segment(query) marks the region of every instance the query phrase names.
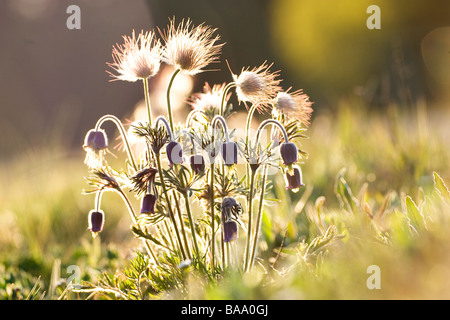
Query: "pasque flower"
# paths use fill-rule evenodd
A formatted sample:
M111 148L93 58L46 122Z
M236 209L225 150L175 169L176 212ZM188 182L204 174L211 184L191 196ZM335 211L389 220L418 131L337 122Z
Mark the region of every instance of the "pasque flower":
M223 44L216 44L220 38L218 35L214 37L213 35L216 29L206 26L202 23L195 28L190 20L182 20L178 26L175 25L175 19L171 19L166 31L160 32L165 42L165 46L163 56L164 61L185 73L192 75L202 72L205 67L209 64L217 61Z
M280 153L281 157L283 160L284 165L290 165L296 162L297 160L298 153L298 149L294 142L283 142L280 147Z
M104 212L101 210L91 210L89 213L88 217L89 229L92 233L94 237L100 232L103 230L104 220Z
M221 214L223 226L223 238L224 242L229 242L238 238L238 225L235 219L237 219L242 209L241 205L232 197L225 197L222 202L221 210Z
M169 161L169 164L172 168L173 164L181 164L183 161L182 148L181 144L176 141L171 141L167 144L166 149L166 151L167 157Z
M159 40L155 40L155 35L153 31L145 32L141 31L136 37L134 29L131 37L127 36L123 36L124 44L121 45L117 44L112 50L113 63L107 63L116 73L116 74L106 71L116 80L121 80L133 82L138 80L147 79L156 75L159 71L162 53L162 48Z
M255 105L258 105L257 111L261 111L269 107L280 89L279 84L282 80L277 79L278 72L272 72L269 70L272 65L268 65L265 61L261 66L251 69L243 69L239 75L233 75L234 80L236 87L237 96L239 101L246 102L250 102Z
M302 186L304 186L302 179L302 173L300 167L296 166L295 166L290 170L286 170L285 176L286 184L286 188L287 190L298 191L298 189Z
M83 147L86 152L85 163L89 168L94 169L98 169L102 167L104 160L104 156L106 152L108 145L108 140L105 131L101 129L96 130L91 128L86 135Z
M157 198L154 194L147 193L143 198L142 200L140 213L149 214L154 214L155 212L155 206Z
M199 174L204 172L205 168L205 162L204 157L200 154L195 154L190 157L190 166L192 170L195 174Z
M204 83L203 92L198 93L194 93L187 101L190 106L195 110L201 111L206 116L211 120L215 116L221 113L222 102L226 105L231 95L231 93L223 95L225 84L220 85L216 84L211 87L208 83Z
M309 100L309 96L303 93L303 90L298 90L292 93L288 93L289 89L285 92L278 92L275 101L275 106L278 111L291 117L307 126L308 125L313 111L312 107L311 107L313 103Z
M236 143L232 141L227 141L229 142L224 142L222 145L222 155L225 165L230 166L237 164L238 158L238 148Z

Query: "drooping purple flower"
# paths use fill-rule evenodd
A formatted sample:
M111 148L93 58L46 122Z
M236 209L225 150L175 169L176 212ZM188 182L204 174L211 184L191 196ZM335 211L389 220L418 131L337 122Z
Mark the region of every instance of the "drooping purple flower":
M85 149L86 153L85 164L87 164L89 168L98 169L102 167L106 150L108 146L108 140L106 134L103 130L99 129L99 130L92 129L88 131L85 137L83 148Z
M154 194L151 194L149 193L145 195L142 200L140 213L145 214L154 214L155 212L155 206L157 198Z
M280 149L280 153L281 157L283 160L284 165L290 165L296 162L297 160L298 155L298 151L297 147L295 143L289 142L285 142L281 144Z
M221 213L222 220L223 226L223 238L224 242L229 242L238 238L238 225L235 219L237 219L242 209L241 205L232 197L225 197L222 202Z
M223 225L223 241L226 242L230 242L234 240L238 239L238 225L236 221L232 220L228 221L225 221Z
M93 129L89 130L85 138L84 148L90 148L94 150L101 150L107 148L108 146L107 138L105 133L104 130L98 130Z
M222 144L222 156L224 160L225 165L230 166L236 164L237 164L238 156L238 150L237 143L230 141L231 142L226 142Z
M286 181L286 189L289 190L298 191L299 188L304 185L302 181L302 174L301 170L298 166L294 166L296 167L293 167L291 173L289 169L288 171L287 169L285 177Z
M167 146L166 148L166 152L169 162L171 168L174 164L181 164L183 161L182 151L182 147L181 144L175 141L170 141Z
M89 229L92 233L94 237L100 232L102 231L104 223L104 214L102 210L91 210L89 213L88 217Z
M205 161L203 156L198 154L199 155L192 155L190 158L190 166L192 170L195 174L199 174L204 172L205 168Z

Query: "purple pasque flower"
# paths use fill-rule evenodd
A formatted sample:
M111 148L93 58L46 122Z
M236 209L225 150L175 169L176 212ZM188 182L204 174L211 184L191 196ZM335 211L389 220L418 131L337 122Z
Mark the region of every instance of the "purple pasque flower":
M100 232L102 231L104 223L104 212L101 210L92 210L89 212L88 219L89 226L88 228L92 233L94 237Z
M157 198L156 195L148 193L143 197L143 199L142 200L140 213L145 214L154 214L155 212L155 206Z
M225 197L222 202L221 210L221 214L223 226L223 238L224 242L229 242L238 238L238 225L236 221L242 209L241 205L232 197Z
M230 141L228 142L224 142L222 145L222 156L224 160L225 165L230 166L237 164L238 158L238 150L237 143L233 142L234 141Z
M298 153L298 149L294 142L285 142L280 145L280 153L281 157L283 160L284 165L290 165L296 162L297 161Z
M166 148L166 152L169 162L171 168L174 164L181 164L183 161L182 147L181 144L175 141L170 141L167 146Z
M305 186L302 180L302 173L300 167L296 166L293 166L291 170L286 170L285 178L286 182L286 188L287 190L298 191L298 190L301 186Z

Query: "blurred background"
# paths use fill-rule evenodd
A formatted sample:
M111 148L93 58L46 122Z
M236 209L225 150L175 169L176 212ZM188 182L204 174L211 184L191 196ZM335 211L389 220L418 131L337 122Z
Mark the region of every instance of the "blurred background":
M0 39L2 48L0 54L1 85L0 90L1 101L0 128L3 138L0 143L1 158L8 158L28 145L47 144L49 140L60 139L67 146L80 147L85 131L92 127L98 117L106 113L111 113L121 117L127 116L142 97L141 85L117 81L109 83L106 62L112 62L111 51L113 45L122 42L122 35L129 35L133 29L139 30L164 29L170 16L179 19L190 17L195 24L205 23L215 27L225 45L220 63L211 67L220 71L202 73L195 77L191 91L200 91L205 82L220 83L232 80L224 59L229 61L232 71L237 73L244 67L259 66L263 61L274 62L273 70L280 70L284 88L304 89L315 103L316 114L325 109L336 108L338 99L345 95L358 94L371 106L381 107L394 100L411 104L417 96L444 105L450 84L449 23L450 2L444 0L418 1L360 1L344 0L340 2L304 0L281 0L213 1L201 0L181 1L133 0L126 3L114 0L82 1L28 0L9 0L0 2ZM67 7L72 4L80 5L81 12L81 30L70 30L66 28ZM369 30L366 26L367 6L377 4L381 10L381 30Z
M450 78L450 2L446 0L409 1L367 0L316 1L312 0L132 0L128 1L110 0L5 0L0 2L0 176L0 278L5 278L9 266L26 271L24 278L41 276L48 282L56 269L74 263L85 267L83 272L96 274L95 267L113 268L135 243L130 238L128 217L123 215L123 204L115 196L105 195L104 208L108 215L100 249L87 230L87 214L93 205L93 197L80 195L86 187L83 144L85 133L94 126L98 118L107 113L132 120L137 116L133 113L143 102L142 84L110 80L106 63L112 62L111 48L134 30L166 29L169 17L190 18L196 26L201 23L214 27L224 43L220 62L210 67L213 71L200 73L194 78L177 76L173 91L177 119L182 120L189 110L185 100L191 93L201 91L206 81L212 84L232 81L226 60L235 74L245 67L255 68L266 61L273 64L272 71L280 70L283 88L303 89L314 102L314 113L304 148L310 155L303 168L306 184L314 186L311 201L324 194L329 204L337 204L333 189L335 176L341 168L346 167L349 181L357 189L365 182L369 182L369 190L374 194L384 194L392 189L415 194L418 186L426 188L432 184L431 171L437 170L447 182L450 178L449 124ZM165 94L170 68L164 69L150 81L151 102L156 113L164 113ZM66 27L67 7L74 4L81 8L81 30L70 30ZM369 30L366 26L368 6L376 4L381 8L381 29ZM294 216L287 212L279 223L282 227ZM245 110L232 96L231 100L237 110ZM293 205L302 197L300 193L291 196Z

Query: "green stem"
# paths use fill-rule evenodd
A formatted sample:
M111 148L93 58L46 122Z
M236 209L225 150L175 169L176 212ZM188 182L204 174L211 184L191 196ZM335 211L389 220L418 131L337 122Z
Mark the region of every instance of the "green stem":
M221 116L217 115L212 119L211 124L213 130L213 134L214 136L215 132L216 123L221 123L222 128L225 134L225 139L228 144L229 140L229 136L228 129L225 119Z
M258 106L258 104L253 104L249 110L248 113L246 123L246 129L245 133L246 139L246 145L248 145L249 141L249 134L251 123L251 121L253 117L253 115Z
M174 227L175 233L176 234L178 243L183 259L186 259L186 254L184 250L179 232L175 219L172 207L170 201L165 182L163 177L163 173L161 164L160 153L156 154L157 166L160 177L161 184L163 189L163 193L167 203L170 218Z
M143 80L144 94L146 104L147 112L148 112L149 126L151 126L152 120L151 110L149 94L148 78L144 78Z
M253 242L250 261L249 270L252 268L254 262L256 251L257 244L258 240L262 217L262 210L264 203L264 198L266 182L268 165L264 165L263 169L263 173L260 198L259 206L256 221L255 231L254 233Z
M250 249L252 230L252 217L254 185L255 175L255 171L251 170L249 196L247 201L248 219L248 226L245 253L244 270L247 271L249 266L250 253Z
M97 131L105 121L111 121L115 124L119 131L124 142L127 154L130 161L133 167L136 171L138 170L131 148L129 144L125 130L121 122L116 116L112 115L104 115L98 120L96 124L95 129Z
M179 202L178 200L179 200L175 192L173 192L177 211L181 227L181 231L183 236L184 243L186 248L189 259L193 259L192 258L190 251L186 233L183 220L182 213Z
M211 271L214 272L215 258L215 212L214 214L215 209L214 184L214 178L215 180L214 171L214 163L211 163L210 168L210 203L211 225Z
M173 251L177 250L176 249L176 245L173 239L172 234L170 227L165 219L163 220L167 235L168 239L169 239L170 243L174 249ZM163 230L159 229L161 233L163 232L161 231Z
M207 117L205 112L203 110L199 109L193 109L188 115L186 119L186 128L190 128L191 126L191 121L195 118L198 113L200 113L205 117Z
M188 195L187 193L188 192L184 193L183 194L185 201L185 205L189 221L189 222L191 226L192 238L193 238L194 248L196 252L197 257L200 257L200 252L197 241L196 234L195 226L194 222L191 208Z
M174 132L174 128L172 111L170 99L170 94L171 88L173 84L175 78L177 74L181 71L180 69L176 69L174 73L172 75L168 85L167 92L167 106L169 121L172 132L173 130Z
M131 204L128 198L120 187L119 189L115 189L121 196L127 206L129 212L131 217L132 221L133 224L137 224L137 217ZM146 239L141 239L144 244L146 248L149 255L151 255L155 262L157 266L160 266L160 264L156 257L156 256L151 247Z
M245 146L247 149L248 150L250 149L249 142L249 134L251 122L254 112L257 108L258 104L253 104L249 110L247 117L246 123L245 134ZM250 163L247 164L246 173L246 177L247 185L248 187L250 183L249 179L251 170L250 165Z
M96 194L95 203L95 211L100 211L101 198L102 198L103 189L99 190Z
M231 88L235 87L236 85L236 83L234 82L230 82L225 86L222 94L221 105L220 114L218 115L224 116L225 110L225 101L227 94Z

